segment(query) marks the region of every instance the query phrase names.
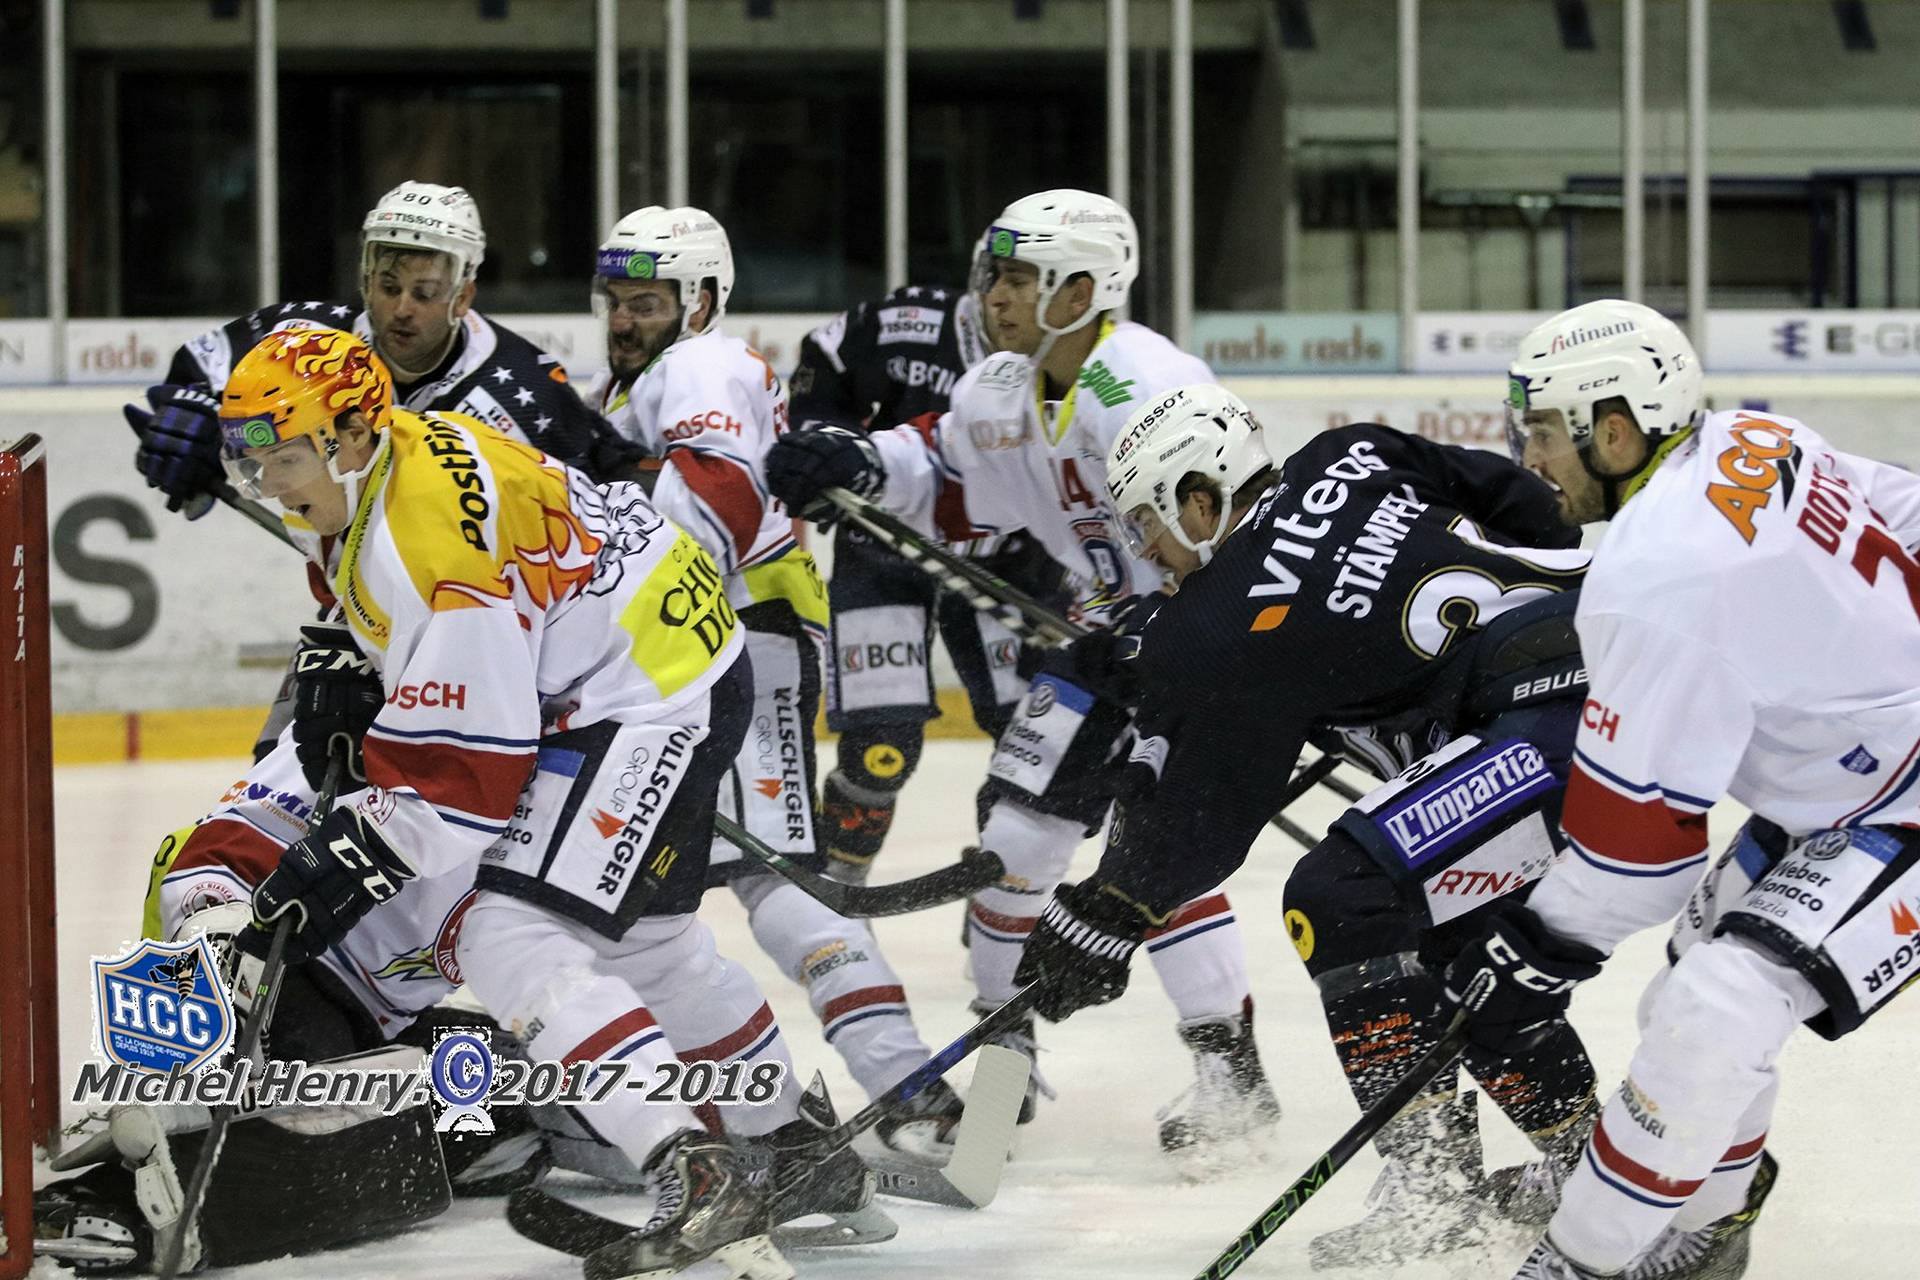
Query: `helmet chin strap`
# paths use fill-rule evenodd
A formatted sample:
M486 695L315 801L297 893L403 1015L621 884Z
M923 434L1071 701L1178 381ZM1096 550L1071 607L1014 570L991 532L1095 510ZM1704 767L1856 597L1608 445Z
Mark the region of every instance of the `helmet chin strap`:
M337 466L337 457L327 461L328 474L344 489L349 527L358 513L366 482L383 459L391 445L391 431L379 431L374 446L366 462L359 468L350 472L342 472Z
M1609 520L1617 514L1620 508L1644 483L1674 449L1692 433L1690 428L1673 434L1655 444L1650 440L1647 454L1640 462L1621 472L1611 473L1600 470L1594 463L1591 441L1578 451L1583 467L1601 486L1605 516Z

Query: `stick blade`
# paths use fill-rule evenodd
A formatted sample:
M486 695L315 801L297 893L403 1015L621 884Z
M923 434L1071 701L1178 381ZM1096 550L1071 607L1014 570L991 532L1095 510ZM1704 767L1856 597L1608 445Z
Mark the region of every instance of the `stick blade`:
M1023 1053L990 1043L977 1050L975 1068L963 1115L956 1131L953 1154L943 1171L946 1180L976 1207L985 1207L995 1199L1017 1126L1018 1115L1025 1098L1031 1062Z

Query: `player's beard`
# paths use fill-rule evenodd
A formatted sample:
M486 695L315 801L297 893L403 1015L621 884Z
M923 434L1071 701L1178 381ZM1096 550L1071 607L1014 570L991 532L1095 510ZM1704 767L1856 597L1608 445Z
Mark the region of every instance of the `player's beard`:
M607 336L609 363L619 381L629 381L645 370L679 336L680 320L678 316L650 339L636 331L620 334L609 331Z

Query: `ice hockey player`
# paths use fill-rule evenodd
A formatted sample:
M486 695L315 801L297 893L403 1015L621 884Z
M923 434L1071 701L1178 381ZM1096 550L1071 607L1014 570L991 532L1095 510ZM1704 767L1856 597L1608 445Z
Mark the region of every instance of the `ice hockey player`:
M837 523L829 588L833 624L826 651L827 725L840 735L837 767L825 778L822 805L830 873L863 884L894 820L897 800L921 759L927 722L937 716L930 654L936 626L965 690L978 728L998 739L1026 686L1021 642L997 619L970 607L849 522ZM945 410L957 379L992 351L978 296L964 288L908 284L875 301L860 302L804 337L791 385L793 422L801 428L826 423L861 430L885 429ZM972 540L951 548L1037 599L1064 605L1060 568L1024 532Z
M128 418L142 439L137 464L150 485L166 494L169 511L188 506L189 517L205 513L204 498L221 479L217 401L237 360L265 335L287 325L317 325L351 330L373 344L394 379L398 406L420 411L443 410L470 415L601 479L622 476L636 457L590 412L570 386L558 359L473 308L486 241L477 205L464 188L409 181L384 194L366 216L361 227L360 302L290 301L256 310L183 344L173 355L166 381L147 390L151 412L128 406Z
M308 777L266 779L258 812L280 812L258 827L243 814L197 827L163 886L171 915L250 900L258 934L291 920L290 955L372 993L362 1019L404 1021L407 1005L380 999L414 979L459 977L534 1060L627 1064L643 1078L697 1044L713 1062L791 1066L771 1012L750 976L715 953L712 935L692 914L704 886L715 793L747 731L752 696L740 625L713 560L629 483L597 488L576 471L463 415L395 409L384 368L362 340L336 329L287 329L269 335L239 362L220 402L227 473L244 496L275 504L293 529L343 544L331 585L381 690L355 787L310 834L299 834L315 791ZM659 1198L654 1222L599 1260L603 1276L674 1271L708 1255L757 1280L791 1274L768 1239L770 1206L731 1143L706 1133L687 1104L646 1103L640 1091L619 1090L588 1117L595 1133L649 1175ZM799 1089L786 1086L772 1102L729 1117L735 1135L767 1135L797 1118ZM445 920L434 955L418 955L419 920ZM262 769L298 753L292 732ZM354 651L337 641L337 662L312 665L344 670Z
M598 249L593 295L608 324L609 369L589 394L614 427L662 463L652 494L657 509L691 533L721 569L724 592L741 623L752 671L751 729L721 787L720 808L779 853L804 865L823 866L816 802L814 727L820 700L820 642L828 622L828 602L812 555L797 542L793 518L765 491L765 453L788 424L786 387L760 355L721 327L736 272L725 228L703 209L647 206L622 217ZM931 1056L914 1026L905 989L864 922L839 915L717 838L712 866L746 907L755 939L786 975L804 985L823 1031L870 1097L884 1092ZM877 1128L882 1140L917 1155L946 1153L962 1107L958 1096L941 1081L918 1096L913 1115L891 1116Z
M624 478L639 458L576 394L557 358L472 308L487 243L476 203L463 188L408 181L384 194L362 221L359 271L360 307L347 302L291 301L260 309L191 340L175 351L165 382L147 389L147 408L129 403L124 410L140 441L134 462L149 484L165 493L169 510L185 510L190 519L206 514L222 477L217 405L231 371L253 344L282 327L307 325L351 330L372 344L396 380L396 405L418 411L441 410L471 415L515 439L524 440L597 480ZM283 691L256 744L256 757L270 750L289 713Z
M1572 853L1448 972L1478 1042L1498 1050L1528 1038L1627 935L1679 915L1664 969L1639 1003L1642 1038L1620 1090L1609 1100L1544 1238L1518 1273L1527 1280L1590 1280L1595 1277L1734 1277L1745 1273L1752 1223L1775 1177L1765 1140L1779 1088L1778 1055L1798 1023L1831 1040L1853 1031L1907 985L1920 961L1909 936L1920 887L1920 566L1920 479L1836 449L1805 422L1748 409L1701 415L1699 360L1679 328L1643 305L1605 299L1564 312L1525 337L1509 377L1515 454L1556 486L1569 521L1612 519L1580 600L1576 623L1591 676L1563 818ZM1709 869L1706 810L1728 795L1754 814Z
M1097 873L1056 893L1030 943L1020 976L1048 984L1039 1008L1056 1016L1118 997L1132 950L1176 905L1231 875L1278 804L1305 741L1345 748L1392 779L1350 809L1292 871L1284 896L1287 927L1319 991L1335 1049L1359 1105L1367 1108L1443 1035L1449 1017L1438 968L1478 933L1491 905L1538 879L1555 855L1555 823L1584 680L1569 618L1586 561L1546 486L1506 459L1365 423L1321 432L1276 467L1257 419L1230 391L1202 384L1147 399L1113 447L1108 481L1138 548L1180 581L1121 666L1142 697L1130 767L1137 785L1122 802ZM1484 1242L1490 1215L1474 1114L1449 1073L1377 1142L1389 1162L1367 1219L1311 1242L1314 1265L1377 1267ZM1536 1048L1468 1056L1468 1070L1523 1132L1570 1164L1579 1117L1591 1114L1593 1073L1577 1035L1561 1020Z
M769 485L794 510L813 514L820 491L836 484L862 494L953 543L986 532L1025 530L1083 584L1089 623L1123 622L1158 599L1161 571L1133 557L1118 539L1100 471L1108 446L1134 408L1166 388L1211 377L1205 366L1147 327L1114 317L1138 272L1138 241L1131 215L1108 197L1064 188L1028 196L1007 207L984 235L974 283L998 351L958 380L948 411L936 419L867 434L832 425L790 434L775 445L768 462ZM1048 895L1064 874L1075 846L1104 820L1111 800L1104 766L1129 724L1124 705L1089 688L1062 660L1049 659L999 740L981 796L981 845L1003 857L1009 875L969 904L970 954L981 1010L1011 997L1020 953ZM1243 940L1225 895L1210 893L1171 911L1147 946L1180 1017L1178 1032L1196 1058L1197 1081L1161 1114L1161 1142L1170 1151L1189 1153L1270 1128L1279 1113L1256 1050ZM1034 1056L1031 1020L1008 1043Z

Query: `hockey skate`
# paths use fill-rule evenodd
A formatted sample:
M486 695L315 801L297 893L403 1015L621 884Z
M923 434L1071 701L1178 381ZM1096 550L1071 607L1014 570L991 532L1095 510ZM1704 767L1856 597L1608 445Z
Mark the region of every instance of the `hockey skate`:
M1399 1116L1382 1130L1375 1143L1388 1159L1367 1198L1369 1212L1358 1222L1315 1237L1309 1244L1309 1260L1315 1269L1354 1267L1386 1268L1417 1259L1483 1246L1489 1241L1490 1206L1476 1194L1481 1180L1481 1152L1476 1119L1476 1094L1469 1093Z
M1031 1122L1037 1112L1038 1098L1054 1099L1058 1095L1040 1073L1037 1059L1038 1047L1035 1031L1036 1021L1034 1014L1028 1013L987 1042L1006 1047L1027 1057L1031 1065L1026 1091L1018 1117L1018 1123L1023 1125ZM970 1005L970 1011L976 1019L983 1018L999 1007L997 1002L977 998Z
M1227 1144L1265 1134L1279 1119L1282 1111L1260 1064L1250 1016L1234 1015L1183 1021L1176 1028L1181 1039L1195 1055L1196 1079L1158 1113L1160 1145L1165 1152L1184 1159L1204 1159Z
M944 1165L952 1155L954 1135L964 1110L963 1100L942 1078L937 1080L881 1119L875 1127L876 1138L890 1150L933 1165Z
M152 1268L154 1237L152 1227L136 1206L132 1172L116 1164L100 1164L76 1177L36 1189L32 1202L37 1252L61 1263L83 1277L127 1274Z
M1549 1237L1540 1240L1513 1280L1736 1280L1746 1274L1751 1246L1750 1232L1777 1178L1777 1161L1764 1151L1742 1210L1691 1232L1668 1227L1624 1272L1600 1272L1585 1268L1562 1253Z
M767 1187L773 1241L779 1248L814 1248L883 1242L898 1234L898 1225L874 1203L876 1177L852 1146L843 1147L822 1159L816 1142L822 1133L834 1127L838 1119L820 1076L801 1097L801 1116L752 1144L762 1153L764 1172L754 1177ZM824 1216L829 1221L816 1223L805 1220Z
M1600 1115L1598 1106L1590 1102L1564 1127L1541 1145L1541 1155L1533 1161L1488 1172L1479 1193L1502 1220L1522 1226L1543 1227L1556 1212L1565 1183L1575 1169Z
M752 1184L740 1157L727 1141L689 1130L669 1142L647 1163L657 1197L653 1214L644 1226L590 1252L583 1263L586 1280L662 1280L709 1259L725 1268L729 1280L791 1280L795 1273L769 1238L771 1224L768 1196Z

